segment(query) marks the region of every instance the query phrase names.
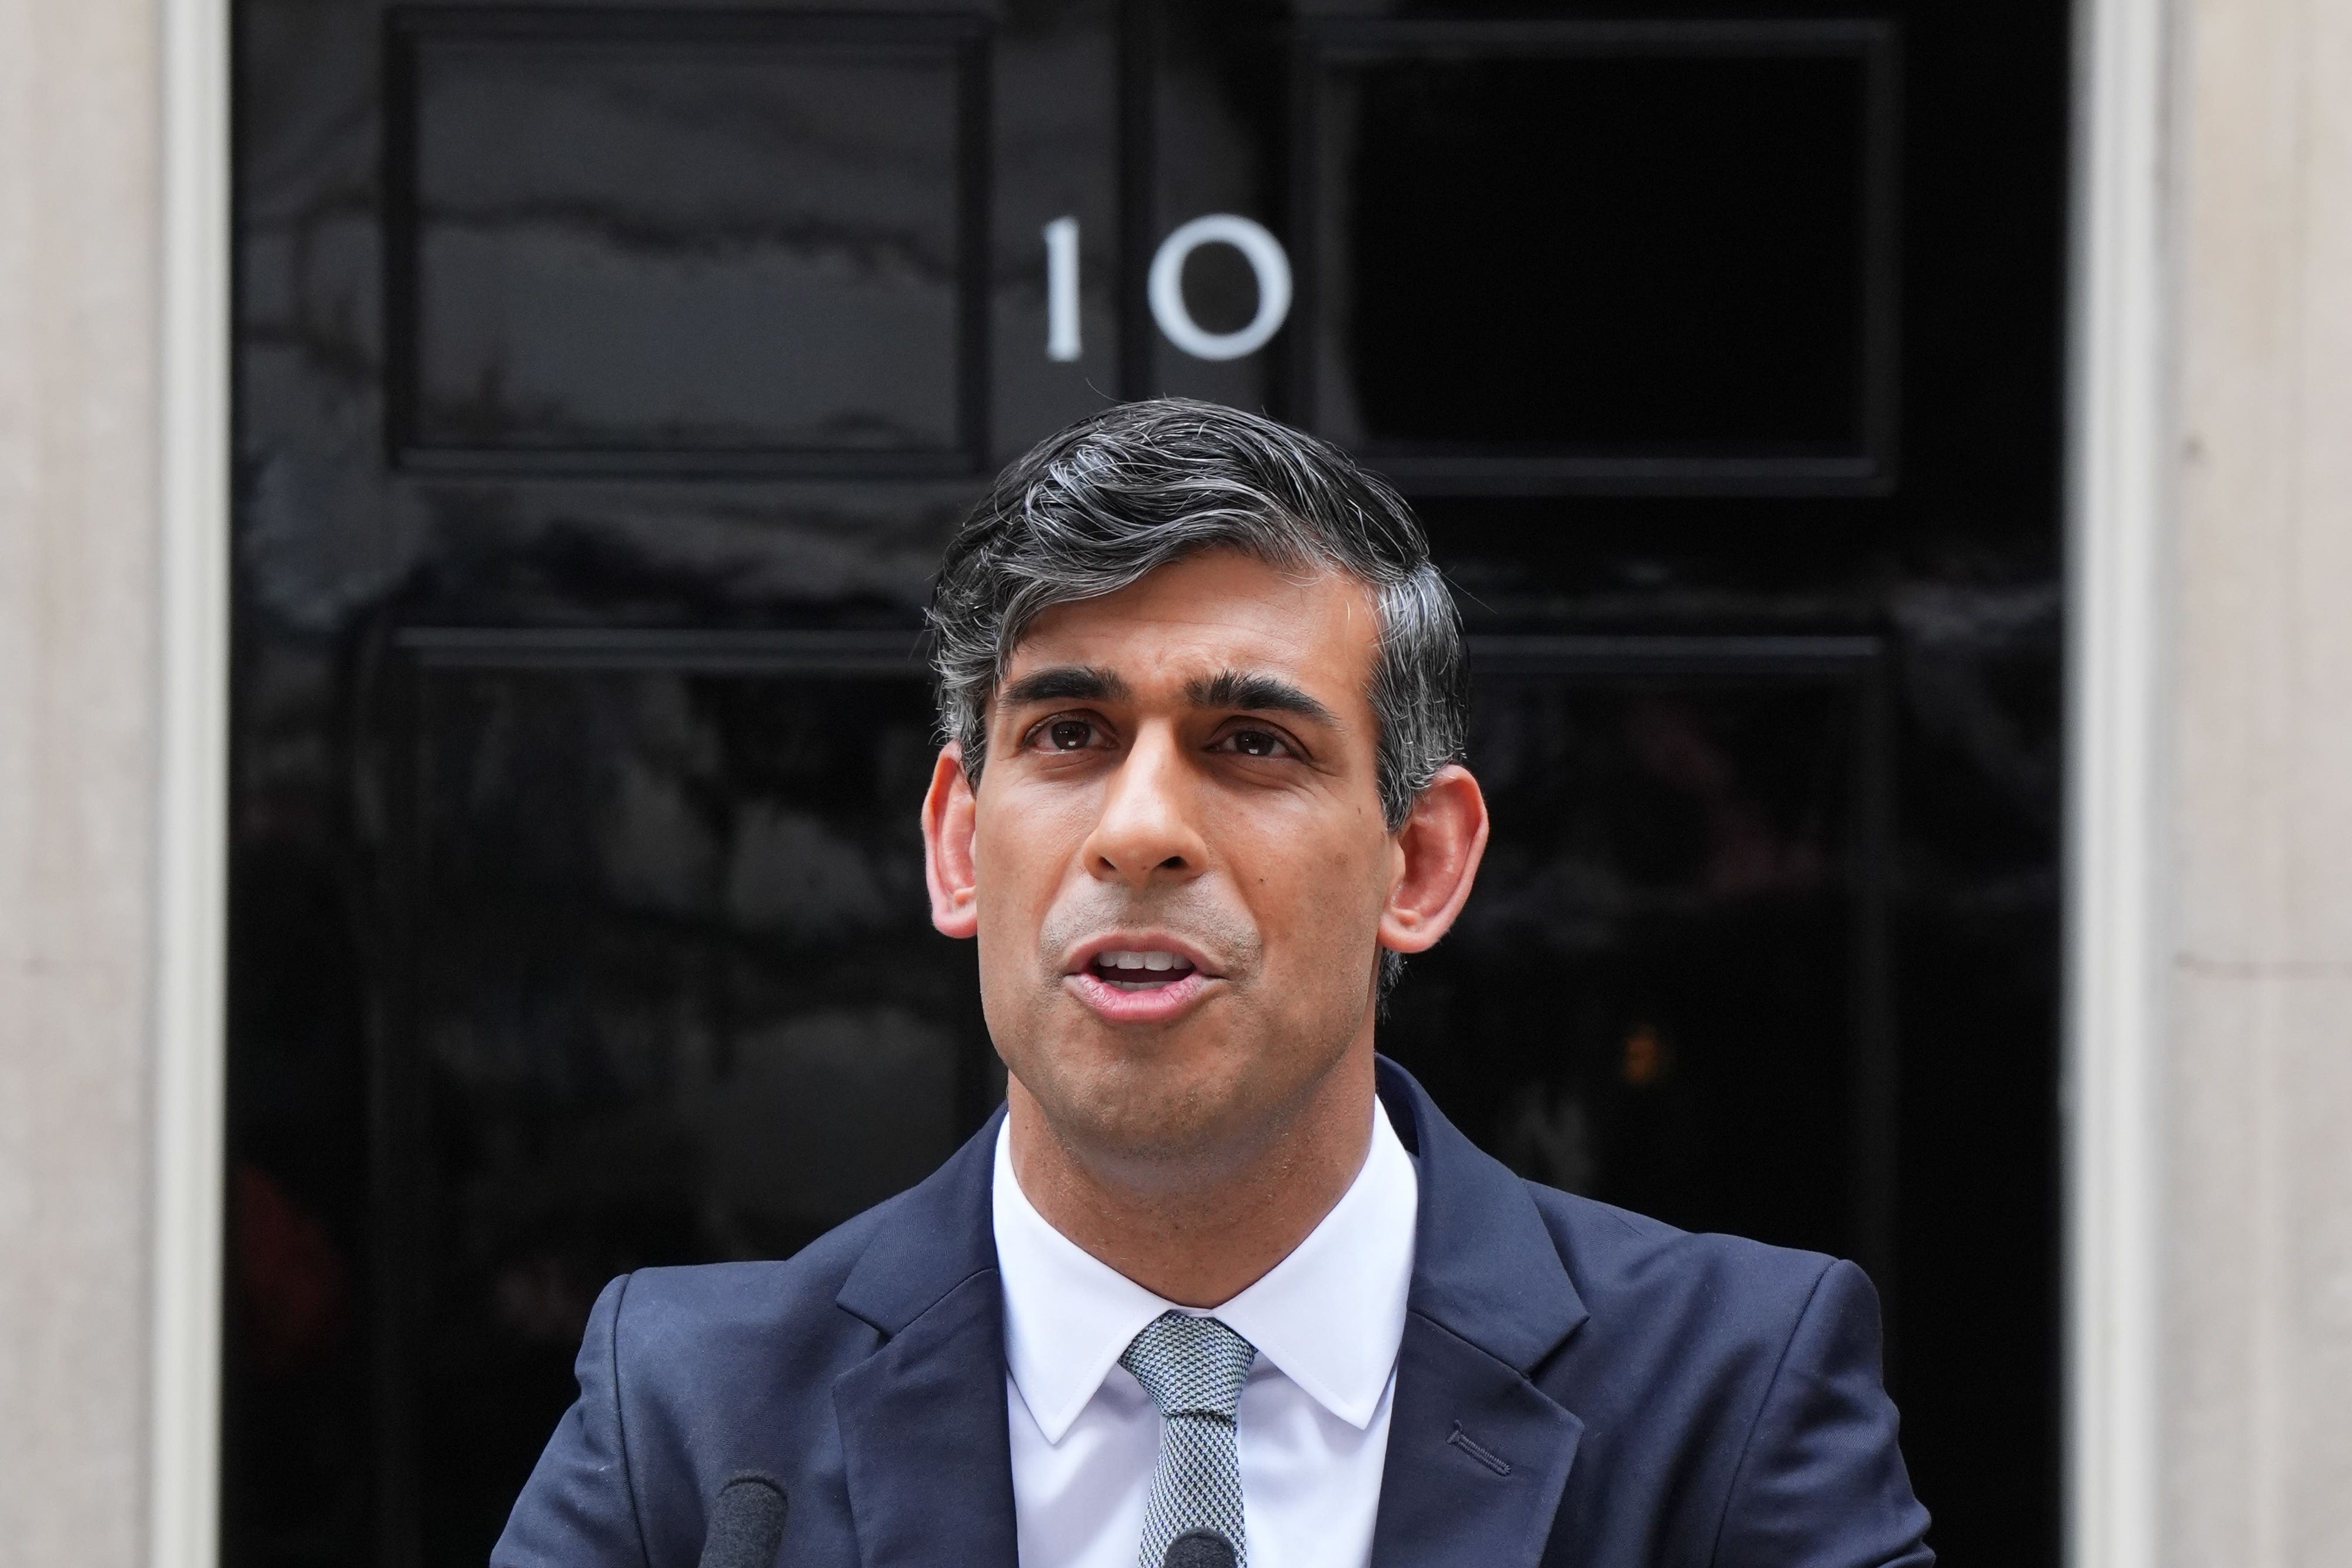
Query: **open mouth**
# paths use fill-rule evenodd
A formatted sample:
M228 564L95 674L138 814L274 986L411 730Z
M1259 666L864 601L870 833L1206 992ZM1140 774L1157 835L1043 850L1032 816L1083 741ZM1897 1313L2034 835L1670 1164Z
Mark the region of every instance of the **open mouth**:
M1126 991L1150 990L1172 985L1195 974L1195 965L1181 956L1163 950L1108 950L1097 955L1087 966L1087 972L1107 984Z

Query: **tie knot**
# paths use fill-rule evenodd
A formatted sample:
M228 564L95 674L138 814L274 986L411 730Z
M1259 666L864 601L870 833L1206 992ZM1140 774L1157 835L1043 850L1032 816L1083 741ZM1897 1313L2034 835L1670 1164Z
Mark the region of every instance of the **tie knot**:
M1208 1414L1231 1422L1256 1354L1254 1346L1217 1319L1171 1312L1164 1313L1139 1333L1120 1357L1120 1363L1146 1390L1163 1416Z

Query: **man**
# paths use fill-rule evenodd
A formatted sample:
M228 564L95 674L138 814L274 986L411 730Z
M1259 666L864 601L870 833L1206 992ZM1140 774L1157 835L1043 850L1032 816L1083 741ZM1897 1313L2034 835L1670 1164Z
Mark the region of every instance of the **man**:
M720 1488L751 1471L789 1494L781 1564L1138 1568L1224 1560L1255 1567L1913 1568L1931 1563L1878 1373L1875 1297L1853 1264L1672 1228L1519 1180L1470 1145L1373 1045L1380 999L1404 957L1440 940L1467 897L1488 831L1480 788L1460 762L1467 681L1456 613L1402 501L1320 443L1234 410L1160 401L1118 407L1053 438L1008 470L951 544L932 602L945 744L922 812L934 923L977 944L986 1023L1009 1071L1006 1108L932 1177L782 1262L646 1270L614 1282L597 1302L578 1362L582 1397L559 1427L492 1558L500 1568L695 1563Z

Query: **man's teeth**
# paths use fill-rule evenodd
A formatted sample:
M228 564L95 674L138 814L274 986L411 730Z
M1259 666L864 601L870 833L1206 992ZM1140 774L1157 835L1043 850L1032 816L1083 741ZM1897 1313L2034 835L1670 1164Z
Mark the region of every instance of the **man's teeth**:
M1193 967L1186 960L1172 953L1158 950L1118 951L1102 953L1097 960L1098 966L1105 970L1163 971L1174 969L1189 970Z

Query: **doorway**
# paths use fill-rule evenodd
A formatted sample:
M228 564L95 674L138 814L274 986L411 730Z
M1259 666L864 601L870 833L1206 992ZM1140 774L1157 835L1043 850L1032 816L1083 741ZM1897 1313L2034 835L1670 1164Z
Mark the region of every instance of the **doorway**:
M226 1546L229 1563L478 1564L571 1389L571 1357L595 1289L634 1266L783 1253L927 1172L1000 1095L966 949L929 931L913 817L932 747L919 611L942 540L997 465L1109 399L1170 392L1257 407L1343 442L1413 498L1468 615L1477 691L1471 758L1495 800L1496 841L1457 935L1408 971L1381 1037L1472 1137L1527 1175L1671 1219L1856 1257L1880 1283L1914 1478L1948 1561L2055 1562L2060 356L2066 16L2021 0L1926 0L1837 16L1776 3L1675 7L1022 0L950 9L868 4L385 5L378 0L240 0L236 8L236 527Z

